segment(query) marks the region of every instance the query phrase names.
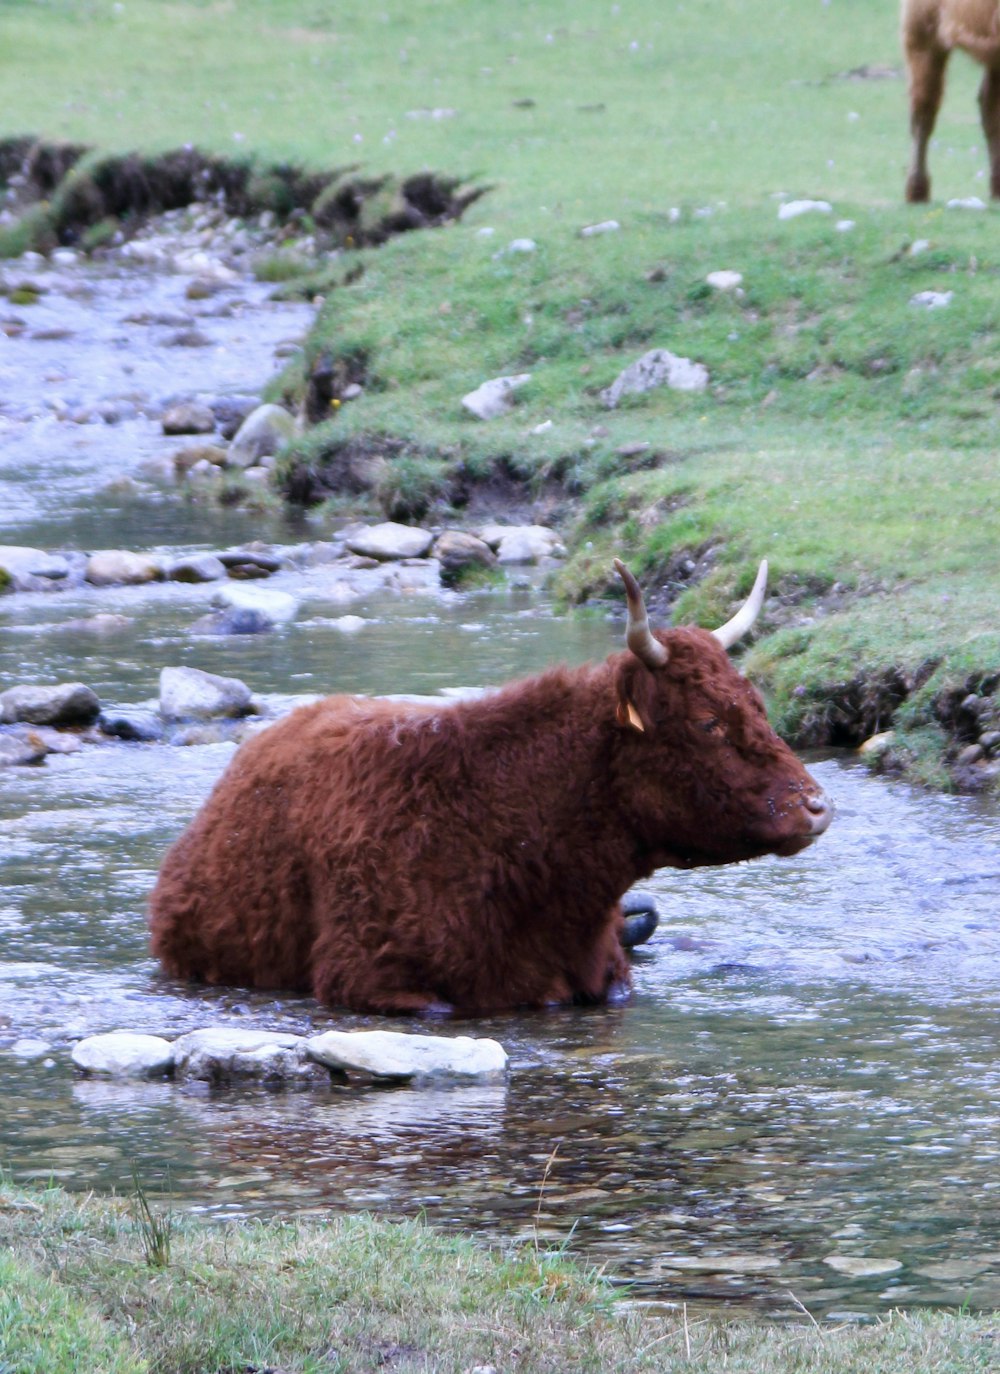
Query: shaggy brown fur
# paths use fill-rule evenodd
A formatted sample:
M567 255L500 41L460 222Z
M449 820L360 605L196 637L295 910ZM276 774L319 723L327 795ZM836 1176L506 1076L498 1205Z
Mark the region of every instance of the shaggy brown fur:
M555 669L476 700L438 707L337 696L299 710L243 745L203 809L166 857L151 903L152 947L169 973L216 983L308 991L325 1003L367 1012L416 1013L445 1008L468 1014L573 1001L599 1002L630 977L620 942L620 898L635 881L663 865L689 867L799 850L823 827L815 816L826 804L811 777L770 727L758 696L708 632L687 627L656 634L671 652L667 666L651 670L627 650L596 666Z
M990 185L992 197L1000 197L1000 7L997 0L902 0L902 39L909 71L909 89L913 148L911 165L906 184L906 200L921 203L930 198L930 180L927 168L927 149L943 95L946 63L954 47L966 52L986 68L979 91L980 114L991 163Z

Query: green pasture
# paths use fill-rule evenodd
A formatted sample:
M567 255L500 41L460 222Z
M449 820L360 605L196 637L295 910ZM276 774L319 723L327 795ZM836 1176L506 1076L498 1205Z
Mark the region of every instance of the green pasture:
M748 663L768 690L781 727L801 743L823 741L827 707L860 676L894 671L911 685L904 710L853 724L898 726L901 757L917 776L945 783L940 760L958 747L939 706L942 692L994 692L999 671L997 445L1000 386L1000 261L995 212L945 208L947 199L987 194L972 62L956 56L932 154L933 204L903 206L908 120L895 5L852 0L790 4L585 0L505 4L386 0L366 7L299 0L193 3L20 2L0 6L0 131L88 141L110 151L195 144L207 150L402 175L428 168L491 188L456 225L342 257L283 287L326 297L304 360L275 389L294 400L321 353L361 360L366 391L305 437L284 467L323 477L346 442L394 455L390 497L432 512L471 487L507 484L566 530L573 555L556 585L567 603L607 591L610 555L623 554L681 618L720 618L767 555L781 604L769 612ZM648 348L665 348L706 365L711 383L702 393L658 391L606 410L598 393ZM463 413L459 398L487 377L530 372L510 416L483 425ZM711 573L690 590L675 575L679 556L710 551ZM781 197L825 199L833 210L780 222ZM705 277L720 268L742 273L740 292L715 291ZM926 290L952 295L940 309L910 303ZM613 218L619 230L584 238L581 228ZM508 252L514 239L531 238L534 252Z

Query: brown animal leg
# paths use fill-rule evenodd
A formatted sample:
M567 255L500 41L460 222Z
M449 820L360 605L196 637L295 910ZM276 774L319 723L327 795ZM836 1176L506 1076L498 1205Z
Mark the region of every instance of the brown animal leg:
M986 69L979 91L979 100L982 125L986 140L990 159L990 179L991 197L1000 199L1000 69Z
M945 67L949 53L939 47L919 48L908 44L906 53L909 69L909 77L912 147L912 161L906 184L906 200L911 203L924 202L930 198L930 180L927 169L927 148L933 130L943 94Z

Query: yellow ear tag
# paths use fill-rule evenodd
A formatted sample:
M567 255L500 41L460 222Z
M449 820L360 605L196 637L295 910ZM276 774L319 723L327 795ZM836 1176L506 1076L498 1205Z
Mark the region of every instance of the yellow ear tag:
M620 725L628 724L640 732L644 732L644 725L634 705L629 701L624 704L620 702L617 709L617 718Z

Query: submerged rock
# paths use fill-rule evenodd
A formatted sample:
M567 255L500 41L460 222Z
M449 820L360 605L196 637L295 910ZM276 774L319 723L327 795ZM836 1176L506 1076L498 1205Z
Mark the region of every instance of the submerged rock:
M509 1057L496 1040L463 1036L445 1037L386 1031L330 1031L305 1041L308 1054L330 1067L349 1072L359 1072L379 1078L404 1079L446 1076L471 1077L493 1077L505 1073Z
M189 667L165 667L160 674L160 713L165 720L177 722L209 719L215 717L235 718L250 713L252 694L250 688L238 679L216 675Z
M29 766L41 762L49 751L41 740L19 733L0 733L0 768L11 766Z

